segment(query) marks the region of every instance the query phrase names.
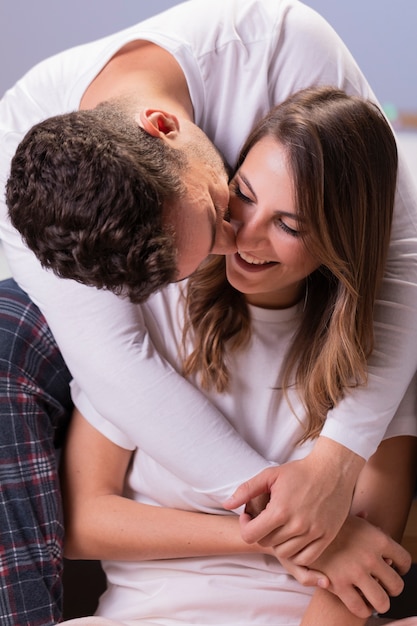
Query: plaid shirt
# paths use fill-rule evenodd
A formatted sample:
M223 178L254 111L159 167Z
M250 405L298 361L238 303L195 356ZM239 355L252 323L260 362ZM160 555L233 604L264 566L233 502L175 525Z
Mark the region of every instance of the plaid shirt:
M57 346L42 314L13 280L0 281L0 536L0 623L4 626L50 626L60 621L62 614L63 523L58 474L58 449L67 426L72 407L69 389L70 374L64 363Z

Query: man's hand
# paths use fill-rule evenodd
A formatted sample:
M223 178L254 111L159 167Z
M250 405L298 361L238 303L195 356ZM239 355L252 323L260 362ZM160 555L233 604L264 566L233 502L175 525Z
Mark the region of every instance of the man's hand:
M382 614L389 609L390 603L389 596L398 596L403 589L404 583L400 575L406 573L411 565L411 558L407 551L381 530L360 517L349 516L335 539L318 560L314 563L314 567L325 573L331 582L327 589L336 595L355 616L365 619L370 616L373 609ZM282 560L283 566L298 579L297 572L293 572L291 561Z
M273 546L277 559L293 559L294 565L307 567L317 559L337 535L349 512L355 483L364 463L363 459L343 446L325 437L319 437L312 452L303 460L290 462L281 466L269 468L240 486L224 505L228 509L234 509L263 494L269 494L269 499L264 509L255 518L247 513L241 515L241 535L248 544L257 542L264 546Z

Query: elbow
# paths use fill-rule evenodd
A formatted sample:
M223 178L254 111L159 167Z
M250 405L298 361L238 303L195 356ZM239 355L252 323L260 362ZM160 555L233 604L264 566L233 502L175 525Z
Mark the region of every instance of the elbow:
M64 557L68 560L86 560L86 557L82 553L75 545L75 548L72 544L65 541L64 546Z
M91 555L91 549L88 548L89 542L84 538L82 533L77 533L67 526L65 529L64 550L64 558L71 560L86 560L95 559L96 557Z
M96 560L100 558L96 554L101 551L97 549L96 543L97 537L97 527L88 516L77 516L74 513L66 516L65 523L64 548L64 557L70 560Z

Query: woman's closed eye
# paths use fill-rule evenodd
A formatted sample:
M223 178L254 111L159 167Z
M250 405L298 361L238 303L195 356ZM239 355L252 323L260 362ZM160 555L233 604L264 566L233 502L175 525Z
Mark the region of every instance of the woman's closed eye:
M287 234L294 237L299 237L300 235L300 231L296 229L290 227L287 223L283 221L282 217L277 217L275 221L278 227L280 228Z
M235 181L231 183L231 190L235 195L238 198L244 202L248 204L252 204L254 202L250 198L243 193L237 181Z

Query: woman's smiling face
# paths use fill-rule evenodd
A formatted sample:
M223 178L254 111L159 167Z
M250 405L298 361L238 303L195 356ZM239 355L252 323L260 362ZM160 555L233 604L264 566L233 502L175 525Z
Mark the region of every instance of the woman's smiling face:
M226 257L226 266L227 278L233 287L245 294L248 303L265 308L284 308L294 305L302 297L305 287L305 278L319 267L319 263L307 249L304 238L307 226L299 220L295 203L292 177L283 146L274 138L266 136L252 147L230 184L230 210L231 220L236 232L237 253Z

